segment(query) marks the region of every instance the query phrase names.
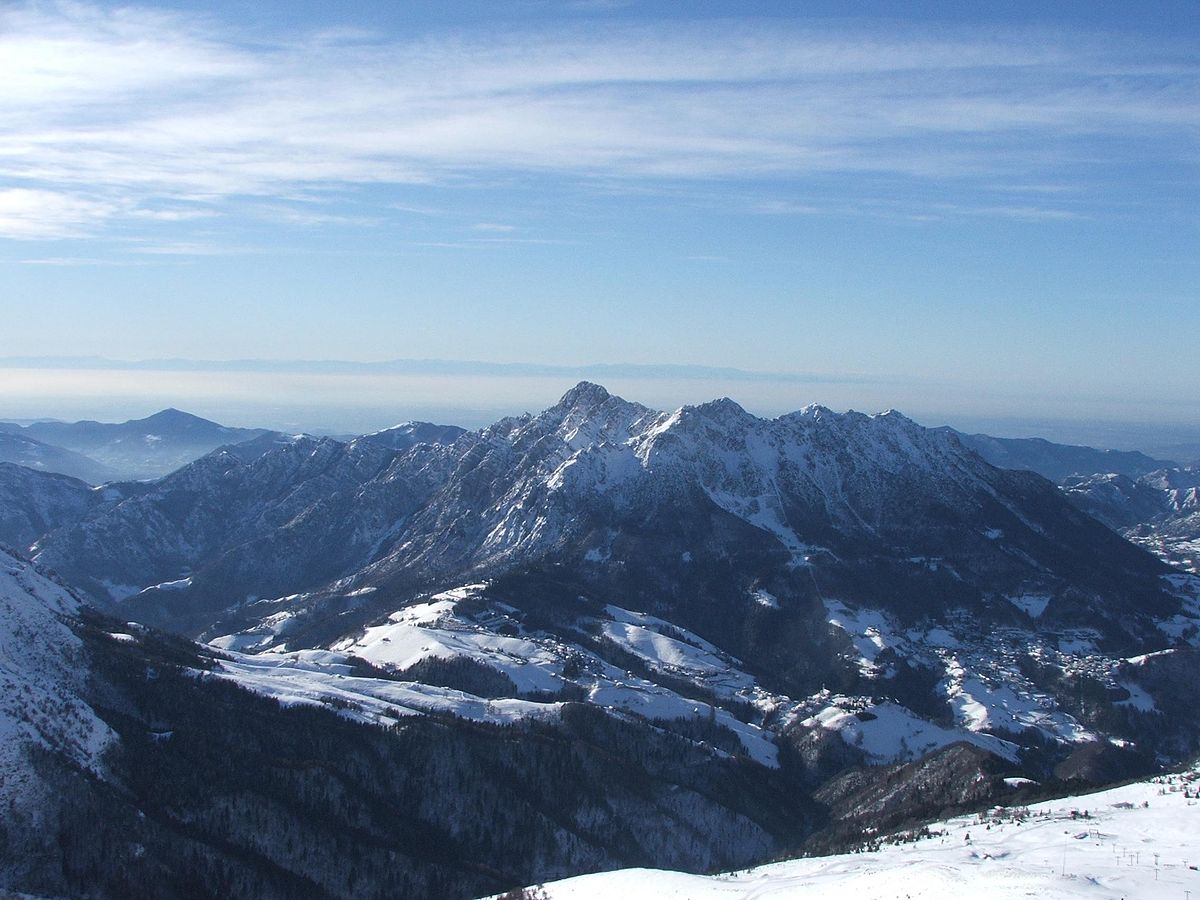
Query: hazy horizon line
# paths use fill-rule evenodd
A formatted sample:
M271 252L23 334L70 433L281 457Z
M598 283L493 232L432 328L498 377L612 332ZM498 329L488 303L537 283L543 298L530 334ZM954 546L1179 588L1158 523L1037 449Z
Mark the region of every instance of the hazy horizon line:
M564 364L433 359L347 360L245 358L229 360L171 358L124 360L97 356L0 356L0 420L25 423L40 420L128 421L171 406L228 425L320 434L364 434L405 421L427 421L478 429L508 416L549 408L574 384L583 380L599 382L614 393L656 409L670 410L728 395L754 415L772 418L816 403L840 411L897 409L924 426L950 425L959 431L1005 437L1041 437L1055 442L1118 449L1138 449L1160 458L1176 458L1163 450L1187 444L1187 458L1200 454L1200 424L1187 406L1161 398L1157 401L1023 390L1015 384L1002 393L965 382L897 374L771 372L701 365L616 363Z
M767 371L693 364L594 363L576 364L554 364L523 361L503 362L494 361L403 357L383 360L299 359L242 358L226 360L184 358L116 359L99 356L0 356L0 368L138 371L227 371L336 374L407 374L473 376L484 375L522 377L575 377L707 380L720 379L801 383L856 384L886 384L899 379L876 374Z

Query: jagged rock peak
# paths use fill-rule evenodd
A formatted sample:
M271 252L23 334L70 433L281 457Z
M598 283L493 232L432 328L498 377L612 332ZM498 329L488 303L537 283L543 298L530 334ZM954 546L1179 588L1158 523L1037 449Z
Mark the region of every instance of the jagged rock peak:
M923 428L899 411L891 408L877 414L868 414L853 410L840 413L820 404L809 404L796 411L779 416L781 420L806 419L817 421L850 422L856 421L865 422L886 423L897 426Z
M911 419L898 410L890 408L872 417L873 418L880 419L904 425L912 425L916 423Z
M544 421L557 422L580 422L598 417L603 418L637 416L650 412L646 407L611 394L602 386L585 380L580 382L574 387L565 393L557 404L541 414L540 418Z
M727 397L722 397L694 406L684 406L680 412L683 419L698 417L711 422L726 424L737 424L755 421L756 417L747 411L735 401Z
M816 419L839 415L828 407L813 402L788 415L798 417L804 417Z
M721 397L699 405L695 407L698 411L703 411L710 414L721 415L727 415L746 416L750 415L740 404L728 397Z
M583 380L568 391L563 395L556 407L565 410L582 407L589 408L599 405L609 400L612 396L602 385Z
M622 443L630 438L636 423L662 416L657 412L638 404L610 394L604 387L583 380L564 395L558 404L542 413L537 419L541 426L551 428L576 451L590 444Z

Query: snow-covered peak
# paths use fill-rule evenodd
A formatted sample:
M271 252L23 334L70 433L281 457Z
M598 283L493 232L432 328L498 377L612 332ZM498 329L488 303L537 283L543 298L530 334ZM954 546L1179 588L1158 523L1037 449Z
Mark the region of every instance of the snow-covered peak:
M820 404L809 404L793 412L781 415L775 422L818 422L845 427L854 425L881 428L899 428L903 429L914 428L926 430L898 410L890 408L878 413L872 414L851 410L841 413Z
M513 421L504 429L490 429L490 438L519 452L521 460L504 474L519 481L504 497L509 507L519 506L521 517L537 522L544 511L529 506L529 499L540 494L536 484L577 496L604 495L633 502L647 481L675 486L669 493L680 497L683 484L700 489L723 509L776 536L792 552L803 555L807 541L796 533L796 516L787 510L809 510L803 516L823 518L838 527L874 532L899 507L893 498L906 490L947 497L977 492L986 467L946 434L929 431L894 410L872 416L856 412L837 413L816 405L776 419L758 418L727 397L664 414L614 396L599 386L584 381L566 394L561 402L534 419ZM512 520L517 513L506 510L504 534L533 533L535 528L514 529Z
M784 415L779 418L784 419L797 418L814 419L819 419L825 417L835 417L839 415L828 407L815 403L808 404L793 412Z
M612 395L601 385L584 380L578 383L564 394L554 409L570 410L578 408L590 408L601 404L610 399Z
M902 427L912 427L917 424L901 412L893 408L890 408L870 418L877 418L889 423Z
M599 385L584 380L566 393L559 402L534 420L535 424L551 430L573 450L605 444L621 444L627 442L647 420L655 419L662 414L643 406L613 395Z
M740 405L728 397L722 397L696 406L684 407L684 412L704 417L718 422L743 423L756 419Z
M837 413L817 405L774 419L758 418L727 397L664 414L613 395L599 385L581 381L554 406L533 419L508 420L483 434L493 452L504 446L517 453L502 465L518 483L504 495L508 504L520 504L522 515L534 518L541 514L527 505L535 483L577 495L605 493L649 479L666 479L699 487L722 508L778 536L793 551L804 549L784 508L809 508L853 528L884 518L888 494L905 480L935 481L942 496L970 485L985 467L948 435L927 430L894 410L872 416L856 412Z
M407 421L357 438L355 442L387 447L399 451L406 450L420 443L435 444L450 444L465 433L465 429L457 426L437 424L419 421Z
M711 441L718 446L727 445L732 437L743 434L748 430L763 422L729 398L725 397L697 405L684 406L669 416L662 417L654 424L664 426L654 429L655 435L670 433L691 435L694 439ZM650 435L640 435L644 438Z
M925 469L936 462L927 457L950 453L961 456L960 447L942 433L929 431L893 409L872 416L853 411L839 413L815 404L772 420L757 417L728 397L682 407L672 413L662 413L613 395L601 386L584 380L565 394L560 402L532 420L513 420L510 434L521 433L532 425L539 425L567 444L571 452L608 445L634 452L644 467L665 461L664 456L687 455L693 462L714 453L748 455L750 459L730 460L730 464L760 466L773 453L790 458L802 447L831 449L837 444L866 454L868 462L887 463L889 468L918 463Z

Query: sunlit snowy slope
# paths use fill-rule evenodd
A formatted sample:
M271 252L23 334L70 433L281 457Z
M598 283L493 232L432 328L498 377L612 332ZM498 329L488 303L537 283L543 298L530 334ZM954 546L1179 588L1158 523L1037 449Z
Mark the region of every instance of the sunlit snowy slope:
M549 900L590 900L610 897L697 900L743 898L819 898L957 900L964 898L1182 898L1200 894L1200 775L1193 771L1096 793L1041 803L1025 808L996 808L984 814L954 818L931 825L927 834L914 841L890 844L868 852L790 861L713 877L644 869L632 869L578 877L544 886Z
M102 768L101 755L112 739L112 733L80 695L88 676L82 643L67 622L80 611L80 603L68 590L46 577L34 567L0 548L0 803L12 814L13 806L36 802L41 787L37 768L29 764L30 751L49 750L63 754L79 767L97 772Z

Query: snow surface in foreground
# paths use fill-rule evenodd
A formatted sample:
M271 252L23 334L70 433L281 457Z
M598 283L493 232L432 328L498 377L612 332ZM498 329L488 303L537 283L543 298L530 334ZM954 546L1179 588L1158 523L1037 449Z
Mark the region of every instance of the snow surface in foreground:
M550 900L589 900L593 898L719 900L730 898L806 898L866 900L892 898L939 900L1030 898L1183 898L1200 893L1200 820L1200 776L1193 772L1086 795L1032 805L1024 818L1013 815L1017 810L996 811L984 821L977 815L955 818L929 826L933 835L913 843L889 845L875 852L795 860L760 867L732 875L702 876L647 869L630 869L577 877L544 886Z

